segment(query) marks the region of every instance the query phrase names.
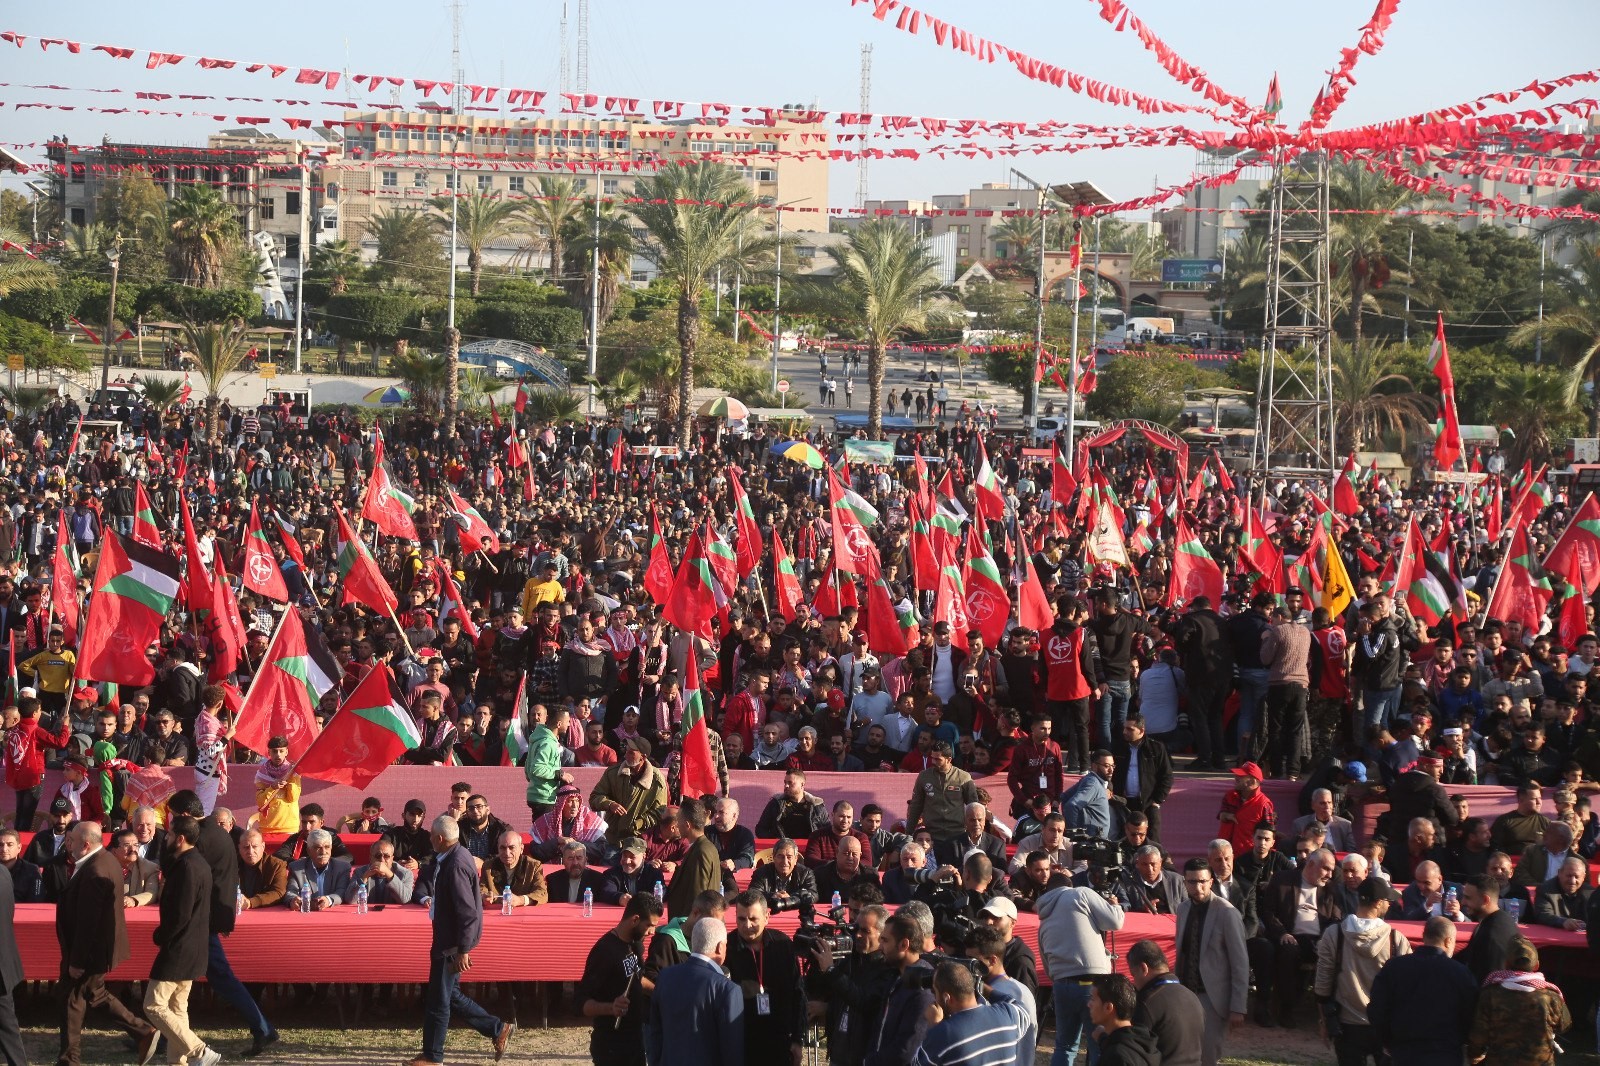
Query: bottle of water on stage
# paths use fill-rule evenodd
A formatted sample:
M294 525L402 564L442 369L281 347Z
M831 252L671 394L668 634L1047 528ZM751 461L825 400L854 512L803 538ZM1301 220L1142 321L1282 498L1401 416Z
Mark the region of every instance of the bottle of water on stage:
M368 910L368 890L364 882L357 889L355 905L355 911L357 915L365 915Z
M582 903L582 909L583 917L588 918L593 916L593 907L594 905L593 892L591 888L585 888L583 892Z
M310 913L312 910L313 896L312 889L308 880L302 884L301 895L301 909L303 913Z
M235 910L236 916L242 913L245 908L245 898L242 892L242 888L236 887Z
M837 890L832 893L830 904L830 910L836 910L842 906L842 900L841 893Z
M653 892L654 896L658 903L664 903L664 884L658 880L654 886Z
M500 908L502 916L510 916L513 910L512 899L512 894L508 885L503 888L501 895Z

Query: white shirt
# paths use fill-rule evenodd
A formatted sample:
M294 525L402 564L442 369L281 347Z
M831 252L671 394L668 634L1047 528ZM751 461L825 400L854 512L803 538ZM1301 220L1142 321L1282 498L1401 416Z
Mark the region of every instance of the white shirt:
M1125 789L1127 797L1137 797L1140 793L1139 762L1139 750L1137 746L1131 747L1128 762Z
M1316 936L1320 934L1321 928L1318 916L1317 899L1318 888L1307 886L1303 880L1297 885L1297 893L1294 922L1291 931L1296 934Z

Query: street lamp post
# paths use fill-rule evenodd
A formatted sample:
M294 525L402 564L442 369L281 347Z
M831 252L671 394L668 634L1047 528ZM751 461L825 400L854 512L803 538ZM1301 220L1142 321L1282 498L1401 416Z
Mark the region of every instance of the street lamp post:
M1047 205L1050 191L1047 187L1012 167L1011 173L1026 182L1039 192L1040 223L1036 294L1036 310L1031 379L1025 413L1025 424L1031 427L1038 416L1040 365L1042 358L1042 344L1046 295L1046 251L1049 213Z
M1546 259L1548 240L1546 234L1541 234L1540 247L1540 260L1539 293L1535 342L1535 363L1542 363L1542 325L1544 314L1544 299Z
M806 197L774 205L776 220L775 279L775 288L771 369L771 390L776 393L779 377L778 363L781 347L781 328L780 324L783 238L782 209L807 201L810 197Z
M593 419L596 396L600 259L601 193L603 188L600 175L596 170L596 190L593 221L593 247L592 251L589 338L587 358L588 366L588 416Z
M115 237L111 246L105 252L111 271L110 291L105 332L102 339L103 349L101 392L103 396L109 386L109 374L110 356L114 322L120 258L120 237Z

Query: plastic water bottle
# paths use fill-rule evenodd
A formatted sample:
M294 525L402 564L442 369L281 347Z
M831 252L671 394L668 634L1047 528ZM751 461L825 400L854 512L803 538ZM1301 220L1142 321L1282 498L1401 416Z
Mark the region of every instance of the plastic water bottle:
M313 895L309 881L305 881L302 885L300 896L301 904L301 909L303 913L310 913L312 909Z
M842 900L841 893L837 890L832 893L830 904L830 910L836 910L842 906Z
M664 883L658 880L654 885L653 892L655 898L658 903L664 903Z
M369 896L366 884L364 882L358 886L355 903L355 911L357 915L365 915L368 910L368 902Z
M1457 891L1453 885L1446 888L1441 909L1445 917L1450 917L1450 912L1455 909L1457 897Z
M513 909L512 898L512 894L508 885L502 889L500 904L500 908L502 916L511 916Z
M583 892L582 903L582 911L583 917L588 918L593 916L594 899L592 889L586 887Z
M236 916L242 913L245 908L245 898L240 887L236 887L235 910Z

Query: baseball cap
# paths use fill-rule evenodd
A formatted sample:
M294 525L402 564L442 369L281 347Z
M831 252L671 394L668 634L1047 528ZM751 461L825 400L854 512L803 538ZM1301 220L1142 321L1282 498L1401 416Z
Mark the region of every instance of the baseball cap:
M648 740L642 737L637 737L629 740L626 746L627 748L638 752L647 759L651 757L652 749Z
M1264 774L1258 765L1253 762L1246 762L1232 769L1232 774L1236 777L1249 777L1254 779L1259 782L1264 781Z
M404 807L404 813L413 813L426 814L426 809L424 802L419 799L414 798L407 801Z
M1019 916L1015 905L1010 899L997 896L989 901L982 909L980 913L1009 918L1014 920Z
M81 699L98 700L99 694L97 689L88 685L80 685L73 693L74 699Z
M50 808L50 814L70 814L72 811L72 807L69 801L63 797L58 797L52 801Z
M1368 877L1360 883L1357 889L1357 896L1360 903L1364 905L1370 905L1386 899L1392 906L1401 903L1401 895L1393 889L1389 882L1377 877Z
M621 841L620 850L624 852L630 852L635 854L642 855L646 853L646 844L641 838L635 837L629 837Z
M1365 765L1358 761L1352 761L1344 764L1344 770L1346 775L1354 781L1366 783L1368 779Z

